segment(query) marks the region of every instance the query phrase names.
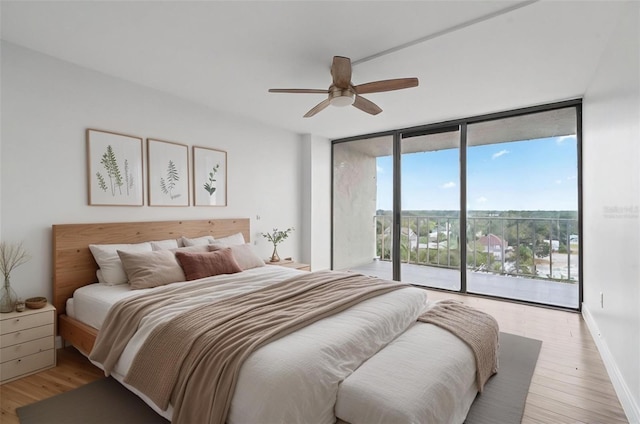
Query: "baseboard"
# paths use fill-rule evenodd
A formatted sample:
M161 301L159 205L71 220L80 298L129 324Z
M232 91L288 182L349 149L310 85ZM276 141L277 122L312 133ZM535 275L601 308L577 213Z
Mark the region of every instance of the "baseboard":
M640 409L622 375L606 342L602 337L596 322L591 314L587 305L583 303L582 308L582 315L585 321L595 343L601 356L615 391L619 399L625 413L630 423L640 423Z

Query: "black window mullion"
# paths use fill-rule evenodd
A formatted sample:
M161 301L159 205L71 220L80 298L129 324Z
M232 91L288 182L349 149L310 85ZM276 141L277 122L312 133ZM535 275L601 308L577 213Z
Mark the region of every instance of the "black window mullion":
M460 134L459 154L460 162L460 193L459 230L459 238L460 272L460 293L467 293L467 204L467 171L466 167L467 161L467 123L462 123L459 128Z
M401 217L401 141L400 132L395 132L393 136L393 199L392 250L391 254L392 258L392 275L394 280L400 281L401 277L400 255L401 251L400 247Z

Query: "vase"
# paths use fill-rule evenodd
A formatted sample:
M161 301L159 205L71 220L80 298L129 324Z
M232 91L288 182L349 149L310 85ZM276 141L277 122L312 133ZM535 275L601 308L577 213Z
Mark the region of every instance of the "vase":
M274 247L273 252L271 257L270 262L279 262L280 260L280 258L277 252L277 247L275 244Z
M1 288L0 305L0 313L4 313L13 312L17 299L17 295L15 291L11 288L10 281L8 275L5 279L3 287Z

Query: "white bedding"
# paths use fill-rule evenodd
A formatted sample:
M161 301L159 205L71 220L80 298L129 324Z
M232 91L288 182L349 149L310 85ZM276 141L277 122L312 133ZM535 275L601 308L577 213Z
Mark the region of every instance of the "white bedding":
M377 371L370 375L358 369L363 362L368 367L377 364L393 370L392 363L408 353L400 349L384 349L369 362L365 362L411 326L426 305L426 292L421 289L408 287L363 302L345 311L320 321L271 343L254 352L244 364L240 372L227 423L334 423L336 415L334 409L340 384L344 379L366 385L392 383L379 380ZM187 309L196 306L200 303L248 292L285 279L302 272L284 267L266 266L234 274L208 278L216 287L215 294L179 302L160 313L145 319L116 364L113 376L122 382L136 353L154 326ZM70 311L78 319L99 329L110 306L124 297L139 295L152 289L130 291L127 287L91 285L77 290ZM356 403L350 405L350 387L346 387L340 399L348 399L347 403L341 403L340 410L347 404L343 419L371 414ZM408 369L409 378L401 381L407 382L413 378L418 385L406 389L407 395L425 382L414 370ZM170 419L173 409L162 411L137 391L133 390L163 416ZM456 417L461 413L456 405L451 411L448 405L441 412ZM461 370L475 380L475 364L471 355L471 370ZM439 358L426 362L429 366L436 365L444 359L441 351ZM468 347L458 340L463 346L462 351L468 353ZM351 418L354 423L370 421ZM461 395L470 396L466 390Z
M418 322L363 364L358 370L343 381L339 389L335 411L337 417L352 424L423 423L455 424L463 422L477 393L476 368L472 349L460 339L448 331L434 325Z

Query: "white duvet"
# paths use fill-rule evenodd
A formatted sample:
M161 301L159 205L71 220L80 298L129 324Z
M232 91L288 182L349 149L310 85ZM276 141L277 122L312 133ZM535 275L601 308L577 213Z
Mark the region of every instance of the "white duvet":
M407 287L360 303L345 311L317 322L254 351L241 368L227 423L334 423L336 419L334 411L340 383L353 373L358 367L412 325L426 304L426 291L417 288ZM301 271L281 267L267 266L231 275L209 277L216 288L210 295L182 300L159 312L146 317L120 357L113 374L118 379L122 381L142 343L156 325L187 309L209 301L248 292L285 279ZM141 394L135 391L160 414L170 419L172 410L161 411ZM131 295L122 293L110 297L111 301ZM73 307L75 311L82 310L75 299ZM136 295L142 295L144 291L136 291Z

